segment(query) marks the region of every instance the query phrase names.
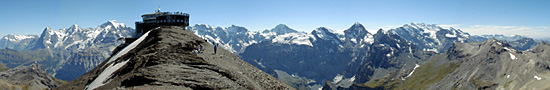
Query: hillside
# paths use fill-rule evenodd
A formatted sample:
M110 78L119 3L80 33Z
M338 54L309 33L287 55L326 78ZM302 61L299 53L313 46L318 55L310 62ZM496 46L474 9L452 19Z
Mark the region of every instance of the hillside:
M57 79L52 76L47 74L44 70L40 69L40 67L38 63L34 63L28 66L19 66L15 68L0 72L0 89L5 90L37 90L50 89L58 86L67 82L62 80ZM3 66L3 64L0 65L1 66Z
M513 48L508 44L494 39L490 39L484 42L456 43L445 53L431 57L431 59L427 62L418 66L409 76L400 80L388 78L379 78L363 84L355 84L350 89L369 88L400 89L426 89L430 90L453 89L463 90L480 89L502 89L521 90L544 89L550 89L550 88L547 84L550 73L550 62L548 61L550 58L548 50L550 50L550 46L544 42L533 48L525 51L520 51Z
M62 90L102 89L175 89L179 90L196 89L256 89L281 90L293 89L293 88L279 81L273 77L242 60L228 51L218 48L217 53L213 54L213 45L189 31L178 27L163 27L148 32L134 42L130 44L119 52L103 62L95 68L67 84L54 89ZM206 50L203 53L197 54L192 53L193 46L202 44Z

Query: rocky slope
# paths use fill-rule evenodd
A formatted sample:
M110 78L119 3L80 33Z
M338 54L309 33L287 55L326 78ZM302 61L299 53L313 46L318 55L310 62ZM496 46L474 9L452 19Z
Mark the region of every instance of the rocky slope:
M546 51L550 50L550 46L544 42L533 48L526 51L520 51L515 49L507 43L494 39L490 39L484 42L456 43L445 53L433 56L428 62L421 64L407 77L400 80L396 80L388 77L372 80L364 84L355 84L349 88L352 89L370 89L374 88L383 89L427 89L431 90L452 89L508 89L513 90L548 89L550 88L547 84L550 73L550 53Z
M55 78L52 76L47 74L44 70L40 69L40 67L38 63L34 63L28 66L20 66L6 71L0 72L0 88L4 90L21 90L19 89L28 90L40 90L53 88L65 83L66 82Z
M549 45L545 43L540 44L536 47L530 50L524 51L518 51L506 43L493 39L487 40L489 41L478 43L473 43L457 44L452 48L447 56L452 61L457 61L460 65L456 70L445 77L440 81L434 84L428 89L435 89L437 90L445 88L470 89L546 89L550 89L550 86L547 85L550 80L548 78L550 75L550 53L546 51L550 50ZM458 56L460 58L453 59Z
M213 53L213 45L189 31L178 27L163 27L147 33L134 42L130 44L92 70L65 85L55 88L59 90L84 89L179 89L177 90L186 89L269 89L284 90L293 88L279 81L273 77L265 73L237 57L230 52L222 49L218 49L217 53ZM195 46L200 44L204 46L206 50L202 53L196 54L192 52Z

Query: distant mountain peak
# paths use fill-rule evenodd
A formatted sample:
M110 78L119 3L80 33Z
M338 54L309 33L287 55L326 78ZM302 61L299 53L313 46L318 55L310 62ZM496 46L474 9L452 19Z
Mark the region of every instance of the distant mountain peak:
M241 33L248 32L248 28L247 30L246 28L241 26L231 25L231 26L226 28L228 31L233 32L237 32Z
M319 27L314 30L328 30L328 28L326 27Z
M365 28L363 25L357 22L355 23L349 28L345 30L344 31L345 37L350 39L353 38L357 39L358 38L362 38L368 35L369 34L370 34Z
M348 31L351 30L357 32L355 33L363 32L367 32L368 34L368 32L363 25L358 22L355 22L351 27L344 31Z
M53 30L49 27L47 27L43 30L42 35L45 34L49 34L49 35L53 34Z
M285 24L279 24L274 28L290 28Z
M68 29L69 30L75 30L76 31L80 29L80 27L76 24L71 25Z
M116 28L123 28L127 26L123 23L120 23L116 20L108 20L110 21L106 22L99 26L99 27L106 28L111 28L109 27Z
M334 31L326 27L319 27L315 29L311 32L327 33L331 33Z
M72 24L70 28L77 28L79 26L77 24L73 24L73 26Z
M362 25L358 22L355 22L354 25Z
M403 27L407 28L411 28L420 29L424 30L437 31L441 29L441 27L440 27L435 24L427 24L423 23L411 22L413 23L403 25Z
M278 35L280 35L288 33L295 33L299 31L297 31L293 29L292 29L286 25L284 24L278 24L278 25L270 30L272 32L274 32Z

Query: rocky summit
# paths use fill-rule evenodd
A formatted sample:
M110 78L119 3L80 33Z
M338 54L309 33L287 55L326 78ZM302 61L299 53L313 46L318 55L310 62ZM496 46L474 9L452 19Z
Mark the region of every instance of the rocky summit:
M21 66L1 72L0 73L0 89L5 90L44 90L56 87L59 85L66 83L67 82L54 78L54 77L47 74L44 70L40 69L39 63L34 63L27 66ZM0 64L3 68L7 68L4 64Z
M152 30L146 33L141 37L116 53L95 68L69 83L56 88L58 90L80 90L84 89L88 90L95 89L167 89L176 90L199 89L227 89L236 90L249 89L260 90L264 89L271 90L293 90L293 88L279 81L273 77L239 58L230 52L220 48L214 53L214 45L210 44L204 39L197 36L190 31L179 27L163 27ZM195 46L203 45L204 49L202 52L195 52Z

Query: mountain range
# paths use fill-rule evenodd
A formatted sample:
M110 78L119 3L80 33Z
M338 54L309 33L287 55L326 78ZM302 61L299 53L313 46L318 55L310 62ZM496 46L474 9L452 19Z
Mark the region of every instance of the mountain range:
M82 28L75 24L68 28L57 30L55 31L48 27L44 29L41 35L17 35L13 34L5 36L0 40L1 43L0 48L5 48L2 55L11 56L17 56L14 58L7 58L1 59L2 62L11 68L22 65L30 64L36 61L50 74L64 80L71 80L79 76L92 69L105 59L110 56L111 52L115 47L124 42L118 39L130 37L133 35L134 29L126 26L122 23L118 23L115 19L102 24L95 28Z
M223 28L200 24L195 25L187 28L196 34L233 52L251 64L277 77L283 81L289 83L294 87L320 88L327 80L335 80L339 82L366 82L375 78L385 77L391 73L395 74L404 75L408 74L415 66L428 61L431 56L444 53L455 43L482 42L494 38L501 40L506 43L510 43L511 47L521 50L527 50L541 43L543 41L517 35L513 36L493 35L472 35L459 29L453 28L443 28L434 24L414 23L410 23L394 29L385 30L381 29L375 33L371 33L366 30L363 25L359 23L355 23L348 29L341 31L333 30L326 27L320 27L308 33L304 32L298 32L285 25L281 24L270 30L258 31L249 31L245 28L234 26ZM349 83L342 86L351 86ZM279 76L292 76L290 77L278 77ZM353 80L351 81L341 81L343 80Z
M334 30L327 27L319 27L309 32L299 32L282 23L271 29L260 31L250 31L244 27L233 25L229 27L217 27L204 24L197 24L185 28L211 44L216 44L256 67L297 89L338 89L361 88L388 88L374 85L384 81L384 83L400 80L405 81L399 83L407 83L409 78L415 77L417 69L427 71L424 67L435 62L434 58L443 54L456 54L455 48L459 47L457 43L471 43L486 42L495 39L501 43L505 44L507 48L512 48L518 52L531 50L541 45L543 41L517 35L513 36L495 35L472 35L457 28L443 28L435 24L413 23L406 24L398 28L385 30L380 29L375 33L369 32L361 23L354 23L351 27L345 30ZM134 30L115 20L111 20L95 28L81 28L76 25L55 31L49 28L44 29L42 35L8 35L0 39L0 48L7 48L0 50L0 54L7 57L0 60L10 68L18 66L31 64L36 61L50 74L58 78L70 81L91 70L100 64L110 56L115 53L111 53L117 45L125 42L119 38L132 37ZM457 63L444 63L445 65L458 66L466 64L455 65ZM462 87L465 88L475 88L483 85L474 86ZM461 58L452 58L461 60L465 57L454 55ZM441 63L437 63L434 67L440 67ZM468 81L469 86L475 84Z

